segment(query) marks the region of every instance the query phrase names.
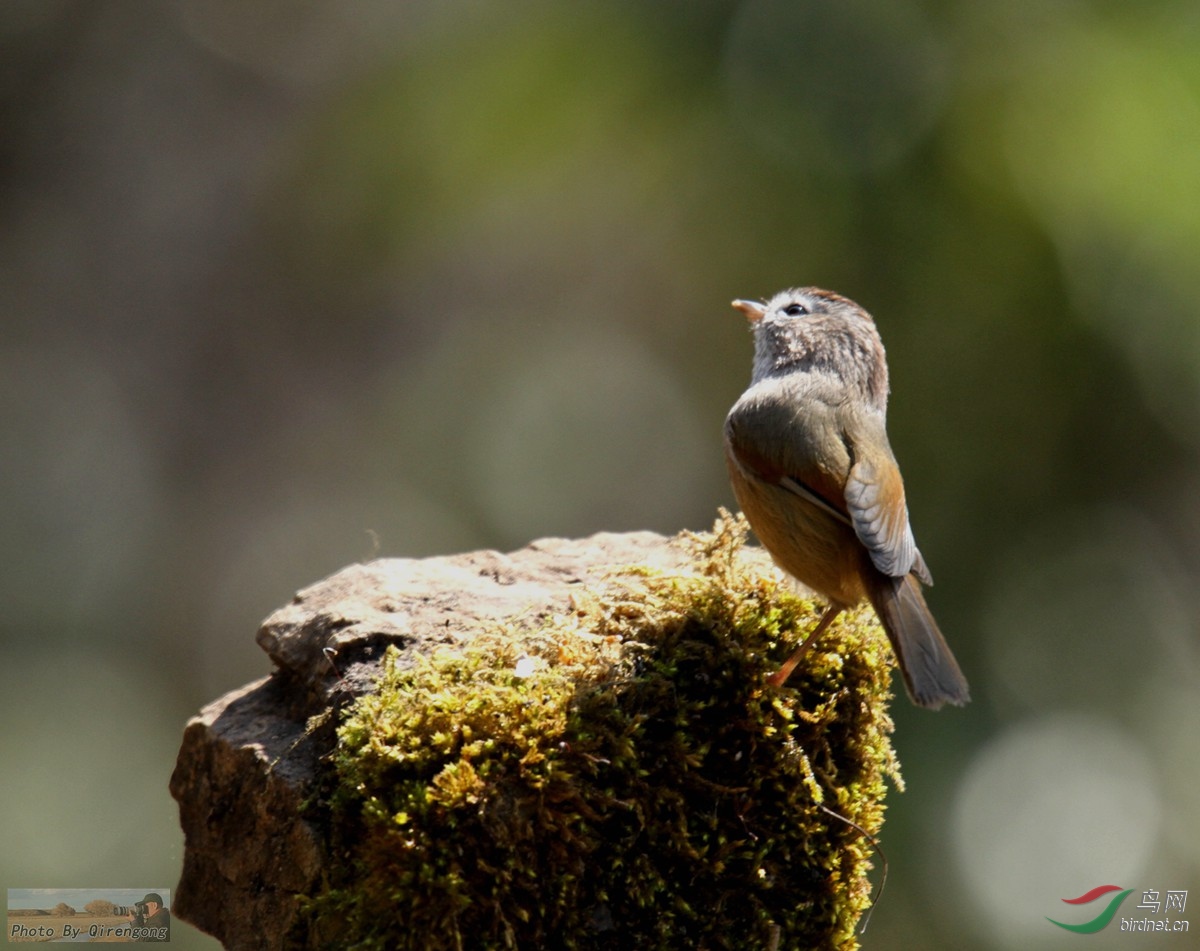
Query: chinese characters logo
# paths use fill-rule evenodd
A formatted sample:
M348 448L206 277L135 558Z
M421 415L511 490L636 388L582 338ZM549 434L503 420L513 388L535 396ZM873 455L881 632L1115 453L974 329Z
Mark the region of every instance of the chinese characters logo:
M1170 916L1186 912L1187 890L1168 890L1163 893L1156 889L1147 889L1142 892L1142 897L1136 908L1147 913L1140 917L1121 917L1120 922L1120 931L1143 931L1188 932L1189 921ZM1100 885L1075 898L1064 898L1063 902L1072 905L1089 904L1110 895L1104 908L1090 920L1079 923L1066 923L1048 917L1047 920L1061 928L1080 934L1093 934L1107 927L1116 915L1121 905L1135 889L1123 889L1115 885Z

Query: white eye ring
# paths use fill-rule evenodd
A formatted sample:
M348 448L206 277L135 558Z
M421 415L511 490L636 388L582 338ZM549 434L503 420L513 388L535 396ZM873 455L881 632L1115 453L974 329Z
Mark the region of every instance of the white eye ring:
M797 302L793 302L782 308L782 314L792 317L796 317L811 313L806 306Z

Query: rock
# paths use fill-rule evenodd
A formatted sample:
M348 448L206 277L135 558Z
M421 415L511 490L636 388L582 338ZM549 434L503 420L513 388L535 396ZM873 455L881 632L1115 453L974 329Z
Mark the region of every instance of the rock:
M184 867L171 912L219 938L229 948L286 948L296 913L296 896L309 890L321 871L321 855L313 829L299 815L305 791L311 783L320 752L314 739L304 740L304 719L294 720L286 679L277 675L257 680L208 705L188 724L169 789L180 805L180 821L186 835Z
M899 780L889 736L889 648L870 611L844 613L782 692L763 684L815 616L815 606L782 591L763 551L741 547L746 523L723 513L712 535L600 534L581 540L543 539L510 554L487 551L427 559L386 559L351 566L304 590L265 620L256 639L277 666L273 673L206 706L187 726L171 784L186 838L184 867L171 910L235 949L319 948L363 941L370 947L550 947L567 930L578 949L661 945L664 934L684 946L856 948L855 926L870 900L871 837L882 824L885 779ZM505 644L502 667L469 668L470 651L490 651ZM355 711L353 735L337 731L348 704Z
M573 592L602 581L607 573L624 565L639 564L662 570L684 570L691 558L682 543L647 531L623 534L601 533L582 540L545 538L509 555L487 550L454 556L419 559L386 559L349 567L298 594L292 603L269 616L259 631L257 641L281 670L289 672L309 687L329 687L332 670L330 648L344 664L377 656L379 645L392 644L423 654L434 647L467 638L485 626L525 616L531 625L551 613L567 610Z
M350 566L298 593L292 602L266 618L256 639L278 667L275 673L232 692L205 707L187 726L169 790L179 803L186 844L183 874L174 896L173 912L220 939L229 949L294 947L298 896L310 892L322 869L317 833L299 813L312 785L320 758L334 742L330 729L306 735L309 720L372 687L385 646L393 643L408 655L427 654L439 646L467 640L483 629L521 617L532 626L550 614L570 609L572 596L622 565L641 564L664 570L685 570L691 558L683 543L647 531L623 534L603 533L581 540L545 538L511 554L488 551L422 559L384 559Z

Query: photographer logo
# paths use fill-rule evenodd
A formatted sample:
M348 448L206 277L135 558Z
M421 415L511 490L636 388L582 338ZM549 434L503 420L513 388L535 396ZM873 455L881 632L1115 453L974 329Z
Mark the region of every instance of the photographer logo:
M82 943L87 942L125 942L166 943L171 939L170 889L114 888L63 888L59 889L9 888L5 935L8 942Z

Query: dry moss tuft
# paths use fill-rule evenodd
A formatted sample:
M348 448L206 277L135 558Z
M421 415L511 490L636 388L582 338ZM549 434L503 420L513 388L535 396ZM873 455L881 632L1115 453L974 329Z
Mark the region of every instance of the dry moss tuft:
M746 523L723 511L711 534L687 535L695 553L695 574L668 576L635 567L618 573L574 613L536 630L503 630L403 670L390 658L377 692L358 700L340 728L324 809L340 871L311 907L331 945L349 948L705 949L856 948L855 926L870 901L871 844L855 826L875 834L883 820L886 776L900 782L890 738L890 651L871 611L843 614L782 691L763 684L818 616L815 606L746 566L738 556Z

